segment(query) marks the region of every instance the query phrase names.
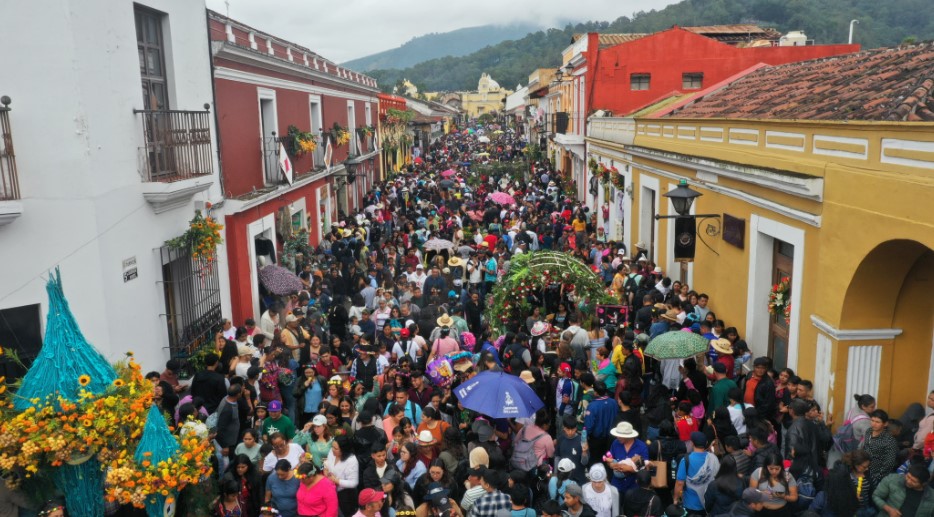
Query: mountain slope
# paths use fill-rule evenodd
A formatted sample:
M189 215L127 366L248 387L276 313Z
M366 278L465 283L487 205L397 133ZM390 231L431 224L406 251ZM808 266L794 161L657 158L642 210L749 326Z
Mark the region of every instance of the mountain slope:
M443 33L433 33L414 38L399 47L356 59L343 63L345 67L362 72L383 68L402 68L409 67L428 60L448 56L460 57L490 45L494 45L506 40L518 39L533 31L540 30L540 27L530 24L512 24L504 26L490 25L465 28Z
M560 62L560 51L568 45L573 34L585 32L634 33L664 30L674 25L689 26L746 23L754 23L781 31L802 30L818 44L846 43L850 19L858 19L854 41L867 49L897 45L907 38L922 40L934 39L934 16L923 16L919 13L930 12L930 0L683 0L662 10L636 13L632 18L622 17L612 22L591 22L533 33L514 41L505 41L465 56L440 58L407 67L373 70L367 73L378 80L381 87L388 91L401 78L406 77L429 91L474 90L482 72L487 72L504 87L514 88L517 83L525 84L530 73L537 68L556 67Z

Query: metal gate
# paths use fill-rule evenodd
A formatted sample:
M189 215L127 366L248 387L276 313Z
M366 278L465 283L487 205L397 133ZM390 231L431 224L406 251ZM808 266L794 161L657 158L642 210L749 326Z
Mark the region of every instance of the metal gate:
M203 346L210 346L215 332L221 328L222 321L220 289L216 263L208 266L193 258L190 249L176 249L165 246L160 249L164 295L166 307L165 313L171 358L186 359Z

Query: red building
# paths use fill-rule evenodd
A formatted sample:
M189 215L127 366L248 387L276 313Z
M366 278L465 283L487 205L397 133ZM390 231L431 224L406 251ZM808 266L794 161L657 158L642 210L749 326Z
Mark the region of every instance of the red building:
M786 41L797 46L783 46L778 33L752 25L726 25L701 27L678 27L652 34L606 34L590 33L575 38L563 52L563 67L558 70L557 80L546 95L547 112L556 120L551 149L558 151L558 168L569 173L579 186L579 193L593 210L608 199L606 191L599 186L586 166L586 119L599 109L615 116L627 116L643 107L677 96L700 92L758 65L776 65L858 52L860 45L814 45L800 39Z
M223 209L232 305L232 321L260 317L258 266L274 261L280 262L283 241L301 228L307 229L311 246L318 244L340 211L354 213L371 186L380 161L376 130L379 93L375 79L339 66L308 49L260 31L210 10L208 14L213 66L224 201ZM302 149L294 137L294 131L312 135L317 145ZM288 154L292 176L290 182L280 162L280 148Z
M786 46L779 46L777 42L762 41L766 46L742 46L742 42L724 39L730 26L698 28L682 28L677 27L604 48L599 43L599 33L589 33L579 60L572 57L572 65L577 69L585 67L583 92L585 104L580 112L589 114L596 110L610 111L617 116L623 116L651 103L676 93L698 91L720 82L757 64L777 65L857 52L861 49L858 44Z

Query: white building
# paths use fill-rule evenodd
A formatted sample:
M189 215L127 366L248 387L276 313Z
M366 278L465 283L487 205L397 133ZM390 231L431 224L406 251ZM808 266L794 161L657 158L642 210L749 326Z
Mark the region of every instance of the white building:
M169 356L201 337L210 338L210 327L220 318L226 271L193 274L189 256L165 249L165 242L184 233L197 208L221 199L207 31L203 2L184 0L141 0L135 3L100 0L7 2L0 24L8 50L0 54L0 94L12 98L8 113L18 184L11 169L10 149L1 143L0 208L0 346L12 348L27 358L35 355L40 345L48 306L44 280L51 269L60 266L66 296L86 338L113 361L131 349L146 370L161 370ZM0 374L9 373L10 364L0 364ZM218 251L222 269L225 255L223 247Z

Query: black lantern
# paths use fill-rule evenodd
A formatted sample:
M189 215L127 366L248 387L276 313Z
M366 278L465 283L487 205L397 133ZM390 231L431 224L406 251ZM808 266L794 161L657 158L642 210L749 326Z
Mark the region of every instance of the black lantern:
M667 193L663 194L664 197L668 197L671 201L676 212L681 216L686 216L690 214L691 207L695 199L703 194L688 188L687 180L681 179L677 188Z

